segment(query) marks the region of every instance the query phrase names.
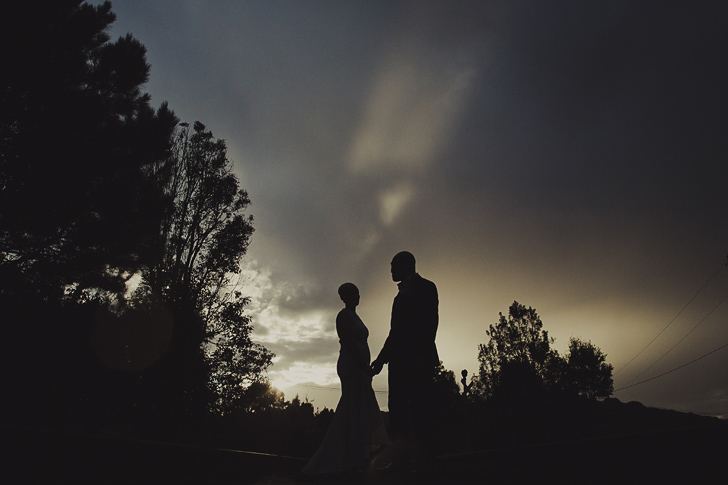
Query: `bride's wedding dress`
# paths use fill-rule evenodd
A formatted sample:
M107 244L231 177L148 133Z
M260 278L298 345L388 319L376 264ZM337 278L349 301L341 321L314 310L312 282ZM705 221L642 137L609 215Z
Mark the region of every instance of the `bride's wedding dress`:
M368 454L376 448L389 442L384 424L371 383L371 377L363 372L361 366L342 344L337 365L337 372L341 381L342 394L331 423L323 441L318 450L303 469L303 473L311 475L336 473L365 467ZM353 322L353 334L355 345L360 355L364 355L369 363L370 353L367 342L369 331L356 313L349 310L342 310L350 312Z

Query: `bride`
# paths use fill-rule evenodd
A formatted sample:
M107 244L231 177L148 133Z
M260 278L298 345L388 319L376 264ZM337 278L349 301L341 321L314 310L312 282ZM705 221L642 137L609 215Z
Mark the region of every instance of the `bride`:
M342 394L333 418L321 446L303 469L303 473L309 475L327 474L363 470L367 464L368 454L378 447L389 443L383 420L371 385L370 353L367 341L369 331L355 311L360 299L358 288L353 283L345 283L338 288L339 296L346 306L337 314L336 327L341 346L337 367L337 372L341 381Z

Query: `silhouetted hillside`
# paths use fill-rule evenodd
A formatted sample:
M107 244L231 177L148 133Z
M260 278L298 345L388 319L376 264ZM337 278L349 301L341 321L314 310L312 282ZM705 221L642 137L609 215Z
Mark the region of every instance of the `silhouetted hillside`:
M517 402L495 401L480 403L457 401L450 406L449 412L443 413L439 423L440 443L444 454L476 451L486 449L527 446L544 443L604 438L644 433L672 431L687 428L718 425L725 423L717 418L647 407L637 402L623 403L614 397L600 401L546 394L538 399L522 400Z

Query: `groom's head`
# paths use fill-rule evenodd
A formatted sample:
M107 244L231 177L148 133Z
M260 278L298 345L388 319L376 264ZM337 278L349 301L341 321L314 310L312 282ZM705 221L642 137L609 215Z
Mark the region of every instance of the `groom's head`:
M408 277L415 273L415 258L410 252L402 251L395 255L391 262L391 272L393 281L398 282L405 280Z

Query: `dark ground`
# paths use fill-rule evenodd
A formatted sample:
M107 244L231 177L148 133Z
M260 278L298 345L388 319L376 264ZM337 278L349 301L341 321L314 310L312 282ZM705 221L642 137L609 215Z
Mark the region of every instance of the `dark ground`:
M299 458L110 437L33 431L10 427L2 427L3 483L192 484L268 484L316 483L391 484L407 483L450 484L571 484L678 483L683 484L728 483L728 423L715 420L717 424L596 439L541 444L438 457L428 472L389 475L383 472L368 476L342 476L316 480L302 478L298 473L305 461Z

